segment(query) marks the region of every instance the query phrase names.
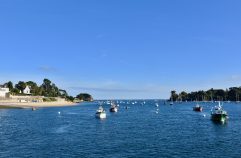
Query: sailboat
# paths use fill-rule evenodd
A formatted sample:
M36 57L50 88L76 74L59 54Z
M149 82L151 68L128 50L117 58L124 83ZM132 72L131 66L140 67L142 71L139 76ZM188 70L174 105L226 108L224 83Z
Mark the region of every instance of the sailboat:
M214 102L213 97L212 91L211 93L211 103L213 103Z
M236 103L240 103L239 98L239 94L236 93Z
M173 102L173 98L171 97L170 105L171 105L175 104Z

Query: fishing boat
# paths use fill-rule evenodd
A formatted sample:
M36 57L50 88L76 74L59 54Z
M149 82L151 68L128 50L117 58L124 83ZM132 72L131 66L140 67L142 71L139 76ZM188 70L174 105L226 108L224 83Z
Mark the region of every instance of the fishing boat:
M203 108L203 107L198 104L197 105L193 107L193 111L202 112Z
M227 112L224 110L223 109L220 102L219 103L219 104L212 109L211 112L211 120L215 121L216 122L225 122L227 120L228 116Z
M96 112L95 117L96 115L96 119L97 118L103 119L106 118L106 113L102 106L100 106Z
M110 112L117 112L118 110L118 106L116 104L112 103L110 108Z

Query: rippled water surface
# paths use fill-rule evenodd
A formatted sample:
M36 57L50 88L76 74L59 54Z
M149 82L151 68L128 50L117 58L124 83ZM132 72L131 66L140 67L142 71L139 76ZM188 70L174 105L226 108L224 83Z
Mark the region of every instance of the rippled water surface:
M143 101L138 100L134 105L131 100L128 105L126 101L119 103L120 107L118 113L111 113L107 112L107 118L104 120L95 119L95 111L99 105L95 103L84 103L74 107L41 108L34 111L27 109L0 109L0 157L91 157L89 158L103 157L107 158L118 157L177 157L175 158L184 157L241 157L241 104L228 103L224 104L224 108L228 111L230 118L226 124L216 124L210 121L210 109L216 103L203 103L204 111L200 113L191 110L195 103L184 103L171 105L164 105L162 101L148 100L143 106ZM110 105L104 104L104 108L108 111ZM157 101L159 105L158 109L155 105Z

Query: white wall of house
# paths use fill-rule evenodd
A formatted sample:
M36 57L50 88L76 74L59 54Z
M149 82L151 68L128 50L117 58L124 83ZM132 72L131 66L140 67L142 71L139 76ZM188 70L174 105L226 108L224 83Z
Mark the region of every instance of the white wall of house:
M1 97L5 98L6 96L9 92L9 88L0 88L0 97Z
M31 87L27 86L26 87L23 91L24 94L32 94L30 92L30 88Z

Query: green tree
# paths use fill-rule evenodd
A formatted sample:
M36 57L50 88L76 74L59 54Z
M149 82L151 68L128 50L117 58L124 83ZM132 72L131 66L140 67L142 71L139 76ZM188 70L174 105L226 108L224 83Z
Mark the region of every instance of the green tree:
M204 100L205 92L201 90L197 92L197 101L203 101Z
M45 79L44 78L43 83L41 86L42 90L43 88L42 94L43 96L50 97L56 97L53 95L51 81L49 79Z
M179 98L183 101L189 100L188 99L188 93L187 93L184 91L183 91L179 94Z
M175 90L173 90L172 92L171 90L171 95L170 100L177 101L178 99L178 95L177 95Z
M32 95L38 95L38 90L39 88L36 83L32 81L28 81L27 83L26 81L26 85L30 86L30 91Z
M42 87L43 87L45 91L49 91L51 88L51 81L48 79L44 79L43 82Z
M241 97L241 87L232 87L230 88L225 90L221 89L214 89L212 88L206 91L202 91L202 90L194 92L187 93L183 92L181 92L178 96L179 100L181 97L184 101L185 95L187 99L185 100L192 101L227 101L227 100L232 101L240 101ZM176 91L172 91L171 94L171 96L175 101Z
M239 88L235 87L231 87L230 89L229 87L228 95L228 99L231 101L238 101L239 99L239 95L240 97L239 92Z
M19 81L18 84L15 85L15 89L16 87L19 91L23 92L23 91L26 87L26 83L22 81Z
M75 97L79 99L79 100L88 101L93 101L93 98L90 94L86 93L81 93Z
M68 92L67 94L66 90L59 89L60 96L64 98L68 96Z
M44 96L49 97L56 97L61 96L61 92L60 92L58 87L48 79L44 79L43 82L43 83L40 87L41 94Z
M10 92L12 91L14 87L13 88L13 83L10 81L6 83L5 82L4 87L5 87L9 88Z
M17 93L18 95L20 91L18 90L20 89L14 88L13 88L11 92L11 94L16 95Z
M36 94L41 96L45 96L45 92L43 87L40 86L38 89L37 93Z
M73 102L74 101L74 97L72 96L66 96L66 100L69 101Z

